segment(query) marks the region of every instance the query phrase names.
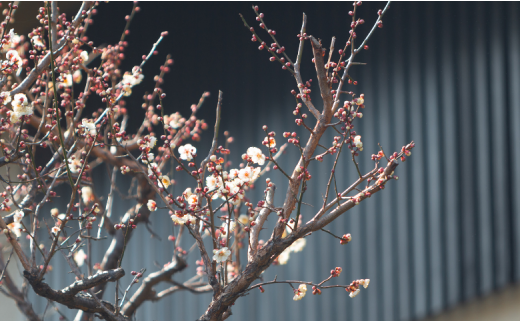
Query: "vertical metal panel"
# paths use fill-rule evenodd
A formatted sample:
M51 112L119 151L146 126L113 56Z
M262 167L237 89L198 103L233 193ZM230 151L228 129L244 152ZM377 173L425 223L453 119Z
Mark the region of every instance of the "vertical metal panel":
M511 257L513 258L514 280L519 282L520 278L520 201L517 197L520 196L520 189L517 183L520 183L520 169L514 166L516 161L520 160L520 130L520 90L520 62L519 58L520 48L520 39L517 32L520 28L519 19L520 6L518 2L513 2L509 11L507 9L507 37L508 48L507 55L507 67L509 71L508 87L509 89L509 104L508 108L509 114L509 129L510 147L508 147L508 151L512 175L509 181L510 192L507 194L511 200L511 208L510 212L512 220L511 226L512 232L512 244Z
M374 65L376 73L373 72L374 79L371 84L374 84L374 98L373 102L370 106L374 107L371 113L381 117L374 123L377 129L373 132L374 136L371 142L371 145L366 147L367 151L374 152L379 151L378 142L387 149L397 149L393 140L391 115L389 94L390 90L387 85L389 78L389 64L382 64L387 58L386 52L378 51L374 57L375 63ZM392 209L393 205L390 194L384 194L377 198L376 208L378 233L380 240L377 247L377 260L379 264L383 264L387 269L378 273L378 281L383 282L391 281L394 276L393 267L395 260L392 256L393 252L393 248L392 244L394 235L392 231L393 214ZM378 311L385 314L381 319L392 320L395 316L393 304L393 291L395 287L391 284L383 284L381 293L378 293L379 298ZM390 41L387 35L381 35L376 41L386 47ZM362 164L366 165L364 170L368 170L372 165L366 161ZM370 132L367 128L363 130L362 134ZM358 159L363 159L361 154ZM367 216L373 216L368 213Z
M413 245L413 295L415 304L413 310L414 316L419 317L423 316L427 314L428 307L425 290L427 291L426 260L425 231L425 220L426 212L424 196L424 163L412 163L405 164L402 168L407 168L405 180L409 181L413 190L411 204ZM424 143L423 134L424 124L422 112L423 99L421 86L424 79L419 73L423 59L420 54L420 39L419 20L418 16L413 15L411 18L412 22L416 27L410 29L408 46L409 54L408 53L409 60L407 68L409 80L407 89L408 93L408 112L409 116L407 128L413 133L413 140L419 143ZM426 149L425 145L418 144L414 150L413 154L422 157ZM409 10L413 12L417 10L418 3L413 3Z
M426 206L429 211L428 224L429 233L428 250L430 268L429 273L430 307L432 313L436 313L442 309L444 305L443 292L443 264L438 260L442 258L442 246L443 234L441 218L442 218L441 199L441 165L437 160L426 158L425 162L427 187L429 193L426 202ZM438 71L439 67L438 55L435 44L439 41L439 37L435 32L434 26L436 20L434 15L428 15L426 23L427 28L426 33L426 38L430 40L426 43L424 71L426 91L425 92L425 104L424 109L427 122L425 123L426 131L426 137L424 142L428 149L428 153L434 155L440 155L442 152L440 137L439 125L442 119L441 108L441 102L438 85L439 81ZM430 12L438 13L437 4L429 3L426 9ZM415 158L417 154L413 153L412 158Z
M394 216L397 223L397 229L395 233L395 238L396 258L398 265L395 280L399 283L399 287L395 289L396 293L395 297L398 301L398 316L395 318L403 321L412 317L413 305L412 289L414 284L412 280L412 270L411 265L413 240L411 235L410 206L411 199L409 181L406 180L406 176L403 169L398 170L400 178L396 183L391 183L396 185L396 200L398 204L398 211ZM389 84L394 96L392 103L392 112L396 116L394 125L395 137L396 143L405 143L411 140L409 133L406 126L407 122L406 78L404 70L407 63L407 58L404 54L408 52L408 42L405 36L406 25L405 21L406 13L398 11L398 17L392 23L390 27L394 31L390 34L401 35L395 38L393 51L394 55L394 67L393 80ZM389 155L394 151L388 146L385 153Z
M495 266L495 270L496 287L504 287L509 280L510 258L509 232L508 228L509 224L509 206L507 200L507 181L508 165L506 140L507 130L507 126L506 113L507 113L505 89L506 80L505 75L505 39L504 34L505 28L503 15L505 3L495 3L491 9L491 20L494 22L490 25L492 36L489 42L491 54L490 61L491 74L490 76L491 94L490 98L491 100L489 107L491 114L491 144L490 149L494 156L491 160L492 188L492 199L495 236L494 253L496 257Z
M482 294L490 292L493 287L493 266L494 260L492 248L493 244L491 197L491 192L490 153L486 148L476 149L475 162L477 166L477 189L479 198L476 202L478 207L477 210L479 221L479 269L480 273L479 278L479 287ZM490 147L489 132L489 89L487 88L489 68L487 61L488 50L487 41L491 36L486 27L487 15L486 9L484 3L477 3L476 8L475 22L478 27L478 35L475 39L474 46L472 51L475 56L473 69L476 73L472 83L475 88L475 96L476 100L475 104L476 126L476 137L479 147Z
M441 4L442 10L442 26L441 30L442 36L440 45L442 46L441 57L442 66L441 75L442 84L441 91L443 100L441 114L444 118L442 126L444 153L442 158L445 162L443 171L444 183L444 199L445 233L446 245L444 263L446 270L445 297L450 305L455 304L460 298L460 257L458 241L459 223L459 188L457 157L458 147L456 140L458 133L457 125L458 119L457 111L454 72L455 68L454 63L454 53L452 52L455 42L452 31L454 27L453 20L452 5L445 3Z
M460 236L459 240L461 255L461 270L460 275L461 279L462 299L469 299L475 295L478 282L476 274L476 250L474 246L476 241L475 222L475 210L474 191L475 185L473 157L474 146L473 141L474 136L473 127L474 122L473 103L474 93L471 89L471 84L467 82L465 76L470 76L472 72L471 67L471 60L469 44L472 40L469 36L470 25L466 23L469 18L469 13L460 2L456 9L456 15L460 17L457 24L455 36L457 40L455 49L457 54L456 65L456 79L457 98L456 102L459 112L457 144L458 148L458 163L460 171L458 176L460 183L466 188L459 190L460 202L459 210L461 219Z

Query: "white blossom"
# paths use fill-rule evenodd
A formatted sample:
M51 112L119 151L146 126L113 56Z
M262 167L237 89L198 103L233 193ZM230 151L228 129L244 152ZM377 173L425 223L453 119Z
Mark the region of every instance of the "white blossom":
M191 188L187 188L183 193L183 195L189 205L197 205L198 203L198 195L193 193L192 194Z
M81 191L83 203L87 205L94 200L94 197L93 192L91 187L87 186L83 186L81 189Z
M163 175L159 177L159 178L161 182L164 187L164 188L168 188L168 187L170 184L170 180L168 176L167 175Z
M16 50L9 50L6 54L6 60L1 62L1 66L2 70L4 70L8 68L16 68L16 73L20 72L23 67L23 63L21 58Z
M233 179L237 177L238 177L239 171L238 169L232 169L229 171L228 178L229 179Z
M79 54L81 55L79 56L83 62L84 63L88 61L89 55L87 51L83 51Z
M238 219L238 222L243 225L248 225L249 223L249 217L246 215L240 215Z
M20 223L24 216L24 212L21 210L16 210L14 213L13 217L13 221L16 223Z
M353 298L359 294L360 290L361 289L358 289L352 292L351 291L349 295L352 299Z
M254 180L254 170L252 167L248 166L239 171L239 178L244 182L248 182Z
M7 225L7 226L10 230L10 231L16 235L16 237L20 237L21 235L21 231L22 227L21 223L13 222Z
M156 174L160 174L160 169L159 171L157 163L153 162L152 162L148 164L148 176L151 176ZM155 173L154 171L155 169Z
M0 98L3 105L7 105L10 101L11 103L11 97L9 92L1 92L0 94Z
M41 50L45 48L45 46L40 37L41 36L34 36L31 38L34 48L37 50Z
M83 250L84 249L80 249L80 250L74 253L74 260L76 263L78 267L84 266L83 265L87 256Z
M356 147L361 151L363 148L363 143L361 141L361 135L360 137L359 135L354 137L354 142L353 142Z
M180 158L183 160L191 161L193 157L194 154L196 154L197 149L190 144L185 144L187 145L180 146L178 149L179 155L180 153Z
M295 295L294 294L293 300L296 301L301 300L306 294L307 288L305 284L300 284L298 288L294 291Z
M275 148L276 146L276 141L274 137L265 137L264 140L264 142L266 142L265 146L269 148Z
M30 105L25 94L19 93L14 96L14 100L11 103L13 110L11 114L11 122L15 123L20 121L22 116L28 116L33 114L33 109L32 105Z
M95 123L94 122L90 122L86 119L84 119L83 118L81 127L85 129L85 131L89 133L92 136L96 136L97 132Z
M265 161L265 156L259 148L255 147L250 147L251 148L248 148L246 154L250 157L253 162L259 165L264 165Z
M63 82L61 84L65 87L71 87L73 84L73 79L71 74L67 74L64 78Z
M183 224L187 222L188 220L188 215L186 214L182 214L182 216L180 216L177 214L173 214L171 217L173 222L177 224Z
M55 226L55 228L54 226L51 230L52 234L56 236L61 230L59 229L61 228L59 228Z
M286 265L290 257L290 252L291 252L287 247L278 257L278 263L281 265Z
M19 45L20 41L20 37L19 35L14 33L14 29L11 29L8 34L9 36L9 40L1 47L5 50L8 50L12 48L16 48Z
M216 177L213 175L211 175L206 178L206 186L207 186L209 190L213 190L217 188L222 186L222 178L220 177Z
M77 70L73 73L72 77L73 77L74 84L75 83L77 84L81 82L82 78L82 74L81 70Z
M231 251L226 247L223 248L218 250L216 249L213 250L214 255L213 258L216 262L222 262L227 260L231 253Z
M69 158L68 160L69 168L72 173L78 173L81 169L82 165L78 159L76 157L75 159Z
M150 199L147 203L147 206L149 210L153 212L154 211L156 211L157 207L157 205L155 201Z
M157 138L153 136L149 136L149 140L148 147L152 149L153 148L154 148L157 142Z

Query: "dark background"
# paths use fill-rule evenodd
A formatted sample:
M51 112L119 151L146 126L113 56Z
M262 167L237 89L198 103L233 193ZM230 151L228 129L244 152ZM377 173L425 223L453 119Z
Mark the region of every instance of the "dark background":
M305 252L292 255L288 265L268 269L264 278L295 279L321 281L332 267L342 266L344 270L337 282L347 284L354 279L371 278L372 284L352 300L344 290L327 290L320 296L307 295L302 301L292 302L292 291L287 286L270 286L263 295L256 291L236 302L231 319L292 320L342 320L423 319L458 304L518 282L520 278L520 221L518 196L519 170L516 166L520 144L520 66L519 3L483 3L459 2L427 3L399 2L393 4L384 19L384 29L378 29L369 43L370 49L358 55L356 59L368 65L352 67L351 74L360 84L346 89L365 94L364 116L356 126L363 139L365 149L359 158L362 173L372 169L371 154L377 152L379 142L389 154L414 139L416 143L413 155L395 171L400 179L387 185L387 189L343 216L329 229L338 235L350 232L355 240L347 246L341 246L328 235L317 233L309 237ZM237 14L242 13L265 41L270 38L258 28L250 3L190 3L144 2L132 23L123 71L140 63L162 31L169 31L169 36L158 46L159 54L144 67L145 79L127 102L131 117L130 126L139 126L143 116L140 94L153 89L153 76L157 74L166 54L171 53L175 62L162 87L168 95L164 103L167 113L178 111L186 116L205 90L213 93L198 115L213 124L218 89L224 93L221 129L230 131L235 138L230 159L236 163L248 146L261 146L263 123L276 131L281 145L283 131L301 131L293 122L294 100L289 91L297 86L293 77L278 64L269 62L267 52L259 50ZM259 4L268 27L277 31L276 37L292 59L296 57L302 12L308 15L308 33L322 39L327 48L332 36L337 36L336 49L344 45L349 31L351 2L270 2ZM211 297L180 293L159 302L147 304L137 313L137 318L149 320L194 319L202 315ZM119 39L133 3L127 2L101 3L88 34L96 44L112 44ZM130 243L131 256L126 257L123 266L135 270L154 261L167 262L171 256L171 245L150 239L147 231L141 227ZM303 209L304 219L309 219L319 204L332 161L311 167L313 185L307 193L308 203L314 206ZM358 43L370 29L384 3L364 3L357 12L367 22L358 29ZM355 178L355 168L345 155L338 170L338 186L347 187ZM152 227L164 238L171 233L168 215L158 213ZM302 67L303 79L314 78L311 49L307 42ZM275 203L279 205L287 187L283 176L269 174L281 192ZM297 160L296 151L290 147L280 164L287 170ZM98 190L109 192L105 170L94 174ZM212 132L210 128L196 145L200 152L207 152ZM57 263L48 280L59 285L64 274ZM92 261L99 262L109 241L101 242ZM190 255L188 271L194 272L196 255ZM115 205L122 215L128 207L128 201ZM260 188L252 196L256 202L262 193ZM328 144L334 135L330 132L323 142ZM46 303L38 300L37 306L43 311ZM319 97L313 96L315 104L320 108ZM128 180L119 176L123 186ZM185 188L180 184L177 194ZM314 96L319 92L315 83Z

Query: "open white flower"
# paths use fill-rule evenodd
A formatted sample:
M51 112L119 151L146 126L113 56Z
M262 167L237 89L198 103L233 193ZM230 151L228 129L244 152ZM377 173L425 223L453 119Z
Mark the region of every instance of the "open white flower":
M278 257L278 263L281 265L286 265L290 257L290 252L291 252L287 247Z
M69 168L72 173L78 173L81 169L82 165L80 161L76 157L75 159L69 158L68 161Z
M13 222L8 225L8 228L17 236L15 237L20 237L21 235L21 228L22 230L21 219L22 221L24 215L23 211L19 210L16 210L13 216Z
M306 294L307 288L305 284L300 284L298 288L294 291L295 295L294 294L293 300L296 301L301 300Z
M238 222L243 225L249 225L249 217L246 215L240 215L238 219Z
M78 267L84 266L83 265L87 256L83 250L84 249L80 249L80 250L74 253L74 260L76 263Z
M363 286L365 289L369 286L370 280L371 279L365 279L363 285Z
M54 226L51 230L52 234L56 236L61 230L59 229L61 228L59 228L55 226L55 228Z
M177 129L182 126L182 125L185 121L184 117L183 119L179 112L177 112L169 116L165 116L165 124L169 125L169 127L174 128L172 129ZM164 126L167 127L166 125Z
M214 255L213 258L216 262L222 262L227 260L231 253L231 251L226 247L223 248L218 250L216 249L213 250Z
M61 84L65 87L71 87L73 84L73 79L71 74L67 74L64 78L63 82Z
M182 214L182 216L179 214L174 213L171 217L173 222L177 224L183 224L187 222L189 218L187 214Z
M40 50L44 49L45 46L40 37L41 36L34 36L31 38L33 46L36 50Z
M10 231L16 235L16 237L20 237L21 235L21 231L22 227L21 223L13 222L7 225L7 226L10 230Z
M264 142L266 142L265 146L269 148L275 148L276 146L276 141L274 137L265 137L264 140Z
M161 182L164 187L164 188L168 188L168 187L170 184L170 180L168 176L167 175L163 175L159 177L159 178Z
M153 136L149 136L149 140L148 147L152 149L153 148L154 148L157 142L157 138Z
M81 189L82 199L84 204L87 205L91 202L94 201L94 197L93 192L91 187L87 186L83 186Z
M216 177L213 175L211 175L206 178L206 186L207 186L209 190L213 190L217 188L222 186L222 178L220 177Z
M250 157L253 162L259 165L264 165L265 161L265 156L259 148L255 147L250 147L251 148L248 148L246 154Z
M13 110L11 114L11 122L15 123L20 121L22 116L28 116L33 114L33 109L32 105L30 105L25 94L19 93L14 96L14 100L11 103Z
M198 203L198 195L191 192L191 188L187 188L183 193L183 195L189 205L197 205Z
M122 82L127 85L134 86L140 84L143 79L144 79L144 75L143 74L135 73L131 74L130 72L126 72L123 76L123 78Z
M193 157L194 154L196 154L197 149L190 144L185 144L187 145L180 146L178 149L179 155L180 153L180 158L183 160L191 161Z
M244 182L248 182L253 180L254 178L254 171L252 167L247 166L239 171L239 173L238 177Z
M0 98L1 102L3 105L7 105L10 101L11 103L11 97L9 92L1 92L0 94Z
M83 63L87 62L89 57L89 55L87 51L83 51L81 52L79 57L80 57Z
M69 168L72 173L78 173L81 169L82 165L78 159L76 157L75 159L69 158L68 161Z
M81 127L85 129L85 131L89 133L92 136L96 136L97 132L95 123L93 122L89 122L89 120L83 118Z
M238 169L231 169L228 174L228 179L234 179L238 177L239 171Z
M353 298L359 294L360 290L361 289L358 289L352 292L351 291L349 295L352 299Z
M150 199L147 203L147 206L150 211L152 211L152 212L157 210L157 205L155 201Z
M20 223L24 216L24 212L21 210L16 210L14 213L13 217L13 221L17 223Z
M21 93L19 93L14 95L14 98L11 104L12 104L14 110L22 110L23 107L28 105L29 103L27 98L25 94Z
M147 163L152 162L154 161L155 157L153 153L149 153L144 156L143 162Z
M228 197L231 197L230 201L234 206L239 205L243 198L244 198L244 194L242 193L241 192L241 187L242 183L237 184L234 180L233 183L233 184L229 191L230 192L230 196ZM241 181L238 179L237 179L237 180Z
M81 70L76 70L73 74L73 79L74 83L79 84L81 82L82 78L82 74Z
M16 48L19 44L21 39L19 35L14 33L14 29L11 29L8 34L9 36L8 41L1 47L5 50L8 50L12 48Z
M361 141L361 135L360 137L359 135L354 137L354 141L353 143L358 149L362 150L363 148L363 143Z
M17 68L17 74L22 68L23 62L21 58L16 50L10 50L6 53L6 57L8 66L15 68Z

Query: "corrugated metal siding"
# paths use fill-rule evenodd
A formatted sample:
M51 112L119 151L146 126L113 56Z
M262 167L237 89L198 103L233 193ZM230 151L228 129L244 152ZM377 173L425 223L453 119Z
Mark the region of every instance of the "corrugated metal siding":
M395 171L401 180L389 184L385 190L338 219L330 228L337 236L350 231L354 240L347 246L341 246L322 231L310 235L304 253L292 254L289 265L269 268L264 276L267 281L273 278L321 281L335 265L345 268L337 282L346 283L359 278L371 278L371 286L353 300L342 290L326 290L320 297L309 295L299 302L292 301L292 290L286 286L268 286L264 294L255 291L237 301L230 320L400 320L420 319L520 280L520 216L519 193L520 171L514 164L520 157L520 42L519 25L520 5L516 3L445 3L394 3L385 20L385 28L377 31L370 44L370 49L359 57L367 66L353 68L352 74L360 83L355 90L366 94L364 117L356 126L363 139L365 149L358 161L363 172L373 168L369 155L378 150L378 141L389 154L412 140L417 143L413 155ZM261 125L267 124L280 135L283 131L298 130L289 120L294 101L289 94L293 80L273 66L256 62L267 57L246 47L256 47L239 33L236 39L216 48L222 49L245 56L213 68L229 74L219 86L224 90L224 129L229 129L235 137L233 161L252 144L262 141ZM164 240L173 231L167 213L158 212L152 216L153 229L163 238L162 242L151 240L145 228L138 228L130 243L122 265L130 271L146 267L149 273L154 271L153 261L164 264L172 255L172 245ZM138 311L137 318L144 320L192 320L202 315L211 297L180 293L157 303L147 303ZM337 30L345 20L346 4L301 4L309 15L309 30ZM321 164L311 166L312 181L305 200L314 207L305 206L302 213L307 221L319 207L322 189L327 181L332 160L328 158ZM273 20L285 18L283 25L298 33L301 16L288 3L262 5ZM356 171L346 154L337 172L338 186L345 187L356 179ZM67 270L57 262L47 280L56 288L70 284L70 279L64 280ZM279 205L287 187L283 176L273 173L268 175L277 185L280 193L274 202ZM174 278L182 282L193 273L198 255L195 251L188 259L190 268ZM316 27L316 17L329 12L327 5L342 11ZM95 244L94 262L99 262L110 240ZM98 188L108 193L105 170L96 172ZM382 6L378 3L363 3L366 20ZM285 170L296 161L293 147L280 163ZM129 206L128 201L117 201L114 214L123 214ZM256 202L262 193L261 183L251 196ZM42 313L46 301L35 300L35 308ZM114 284L107 288L106 299L113 300ZM197 144L200 152L208 151L208 143ZM330 37L315 32L327 45ZM330 143L334 134L329 132L323 142ZM310 77L312 69L308 64L305 77ZM130 277L124 277L121 285L126 287ZM271 217L267 227L272 228L275 222ZM218 34L218 42L226 41ZM339 36L337 45L345 41ZM183 65L183 58L174 56ZM176 88L176 97L183 93ZM191 245L186 238L184 247ZM67 311L70 319L74 311Z

